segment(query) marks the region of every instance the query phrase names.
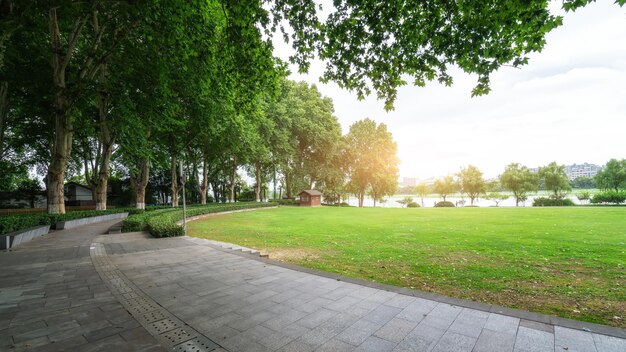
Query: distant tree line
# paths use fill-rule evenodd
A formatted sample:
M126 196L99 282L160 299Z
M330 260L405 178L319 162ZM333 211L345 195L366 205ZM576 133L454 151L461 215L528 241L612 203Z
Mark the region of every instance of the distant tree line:
M495 180L485 180L482 173L477 167L470 165L462 169L456 174L437 179L432 185L420 184L415 187L403 187L400 194L419 194L423 206L423 198L432 193L438 194L444 202L450 194L460 193L468 197L472 206L479 196L493 201L497 204L510 197L499 192L506 191L511 192L517 206L525 202L530 194L536 192L541 188L551 192L548 203L560 204L573 189L598 188L605 191L594 198L587 191L576 195L582 201L590 200L596 203L623 203L621 194L626 190L626 159L611 159L594 178L582 177L569 182L564 165L558 165L555 161L539 168L537 172L533 172L527 167L517 163L508 164L503 173ZM403 200L403 204L408 204L408 198Z

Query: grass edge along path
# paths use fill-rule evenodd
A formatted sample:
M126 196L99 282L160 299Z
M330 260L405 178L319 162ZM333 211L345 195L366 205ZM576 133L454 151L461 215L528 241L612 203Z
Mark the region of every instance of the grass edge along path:
M326 207L315 208L282 207L274 210L260 213L252 212L231 214L195 221L189 224L189 235L233 243L267 252L272 258L303 266L362 279L508 307L619 327L626 327L626 208L485 208L447 209L419 208L415 209L349 208Z

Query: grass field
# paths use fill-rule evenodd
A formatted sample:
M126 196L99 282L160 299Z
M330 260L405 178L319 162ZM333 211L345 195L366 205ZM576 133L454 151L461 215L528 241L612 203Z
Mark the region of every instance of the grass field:
M283 207L278 209L223 215L189 224L190 235L240 244L266 251L272 258L353 277L511 307L626 328L626 208L425 208L412 209L346 208L325 207L317 208Z

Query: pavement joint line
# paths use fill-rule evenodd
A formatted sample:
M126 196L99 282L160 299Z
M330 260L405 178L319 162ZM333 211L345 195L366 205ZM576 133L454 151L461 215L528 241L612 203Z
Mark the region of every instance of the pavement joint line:
M94 266L101 278L114 296L135 319L166 349L172 351L190 351L199 352L216 350L220 346L185 323L155 301L127 278L111 261L102 242L96 237L90 247L90 255Z

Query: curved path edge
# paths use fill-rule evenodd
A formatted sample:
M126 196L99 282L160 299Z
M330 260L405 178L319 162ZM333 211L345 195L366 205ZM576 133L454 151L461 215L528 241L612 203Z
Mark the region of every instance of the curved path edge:
M91 259L96 270L105 284L124 307L151 335L155 337L164 348L173 351L193 351L197 352L212 351L218 348L217 344L188 325L155 301L132 282L111 262L101 241L104 236L98 236L93 241L90 248Z
M188 236L182 237L197 244L202 240L202 244L221 251L241 256L279 267L363 286L400 294L471 309L508 316L534 322L557 326L626 339L626 330L617 327L581 321L550 315L511 308L464 299L456 298L434 293L369 281L301 266L280 261L264 256L259 256L259 251L253 248L242 247L235 244Z

